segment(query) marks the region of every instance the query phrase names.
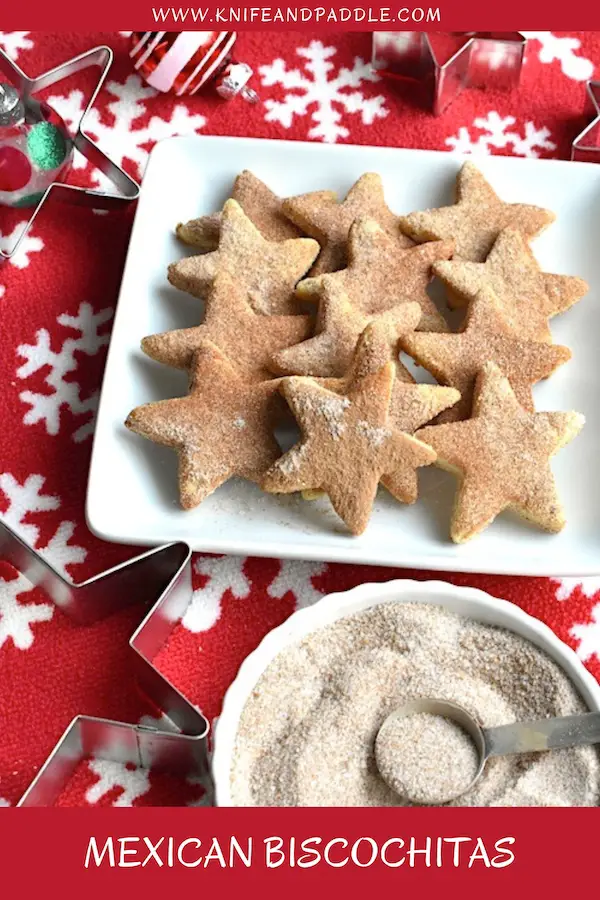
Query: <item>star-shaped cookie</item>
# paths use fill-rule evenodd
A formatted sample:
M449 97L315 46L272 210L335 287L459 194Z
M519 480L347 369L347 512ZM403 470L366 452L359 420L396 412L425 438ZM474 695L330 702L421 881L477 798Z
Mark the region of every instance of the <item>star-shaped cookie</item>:
M550 532L558 532L564 527L565 519L549 461L552 456L576 436L584 424L584 417L576 412L528 412L521 407L508 380L494 363L485 364L477 379L473 408L473 417L468 421L426 427L417 433L417 437L431 445L438 454L438 465L459 475L461 481L452 518L451 537L457 543L462 543L480 532L506 508L512 508L527 520Z
M355 381L377 372L392 359L397 366L390 399L389 418L392 427L411 435L418 429L432 420L440 413L457 403L460 398L459 392L453 388L426 384L415 384L411 375L398 359L398 342L403 330L402 315L396 324L389 313L382 321L376 321L367 326L359 339L350 368L344 377L313 379L318 383L329 390L342 394L346 393ZM400 477L404 487L400 488L394 476L383 476L381 482L395 496L401 496L402 490L406 491L406 480L411 477L403 472ZM314 499L323 492L314 490L302 491L305 499ZM416 473L412 478L412 489L408 494L416 496L417 485Z
M584 296L588 289L587 283L581 278L542 272L533 252L521 232L506 227L498 236L485 262L479 263L456 260L434 262L433 270L449 289L449 305L453 307L463 306L474 298L481 290L491 289L495 295L502 313L508 323L519 337L548 342L552 338L548 319L566 310Z
M168 275L171 284L201 299L205 298L217 273L225 271L234 276L248 295L251 304L256 311L264 315L281 315L292 314L298 311L294 293L295 285L306 273L319 252L319 244L311 238L299 238L277 242L267 241L246 215L235 200L227 200L223 209L218 250L206 254L185 258L169 266Z
M309 300L319 297L325 287L334 287L347 295L355 308L369 315L384 311L403 301L417 301L423 313L417 329L425 331L448 331L447 322L427 293L427 288L431 280L433 263L440 260L448 260L452 255L454 246L452 241L438 241L403 250L399 249L397 237L391 237L373 218L359 217L351 226L348 238L348 267L336 272L304 279L297 285L297 297Z
M270 241L281 241L301 236L300 230L288 219L283 214L281 208L282 200L263 182L247 169L237 176L232 189L231 198L237 201L245 213L266 239ZM218 212L211 215L203 216L178 225L175 232L183 242L205 252L218 249L222 214Z
M468 160L459 172L457 182L457 202L451 206L415 212L400 218L400 228L417 242L454 239L455 243L455 257L476 262L484 262L500 232L505 228L509 227L520 232L528 239L534 238L555 220L555 215L550 211L536 206L519 203L506 203L501 200L479 170Z
M244 380L214 344L205 340L197 349L190 370L190 387L188 396L151 403L138 407L129 414L125 424L131 430L155 442L174 448L179 455L179 489L181 506L185 509L192 509L231 477L236 476L258 482L266 470L281 454L271 430L271 422L277 397L278 381L251 384Z
M358 216L367 216L373 219L396 241L399 250L410 246L414 243L399 230L399 218L389 210L384 198L383 186L380 176L374 173L366 173L354 184L343 201L339 202L336 193L331 191L317 191L284 200L282 206L284 214L304 232L317 239L322 246L321 252L311 272L313 276L342 269L347 263L347 249L349 229Z
M393 426L403 432L411 434L432 420L440 413L457 403L461 394L454 388L436 385L416 384L406 369L398 363L406 374L405 378L398 377L398 371L394 380L390 400L389 417ZM402 322L396 323L388 318L384 323L374 322L366 327L359 339L350 369L344 377L319 379L319 383L329 390L342 394L346 393L353 382L376 372L384 366L390 359L398 359L398 343L402 334Z
M235 278L226 271L216 275L208 296L204 323L199 326L152 335L143 339L141 345L144 352L153 359L177 368L188 368L194 353L206 338L212 341L229 359L245 380L255 382L263 381L273 377L269 365L272 354L306 339L312 331L312 319L308 316L270 316L267 323L264 317L254 311L248 301L246 293Z
M283 380L281 389L302 431L302 441L281 457L265 474L261 485L269 492L278 493L322 490L328 495L335 510L354 535L362 534L368 522L381 476L392 477L396 498L410 504L416 499L415 469L434 462L435 454L429 447L394 428L389 421L388 412L394 374L393 363L387 363L376 372L354 380L343 395L331 392L310 378L289 378Z
M334 286L325 285L319 307L315 336L296 345L274 353L271 359L271 367L276 373L325 377L339 377L346 374L361 334L370 322L379 321L384 329L388 325L394 328L394 335L412 332L420 320L421 310L417 302L402 303L393 309L374 316L364 315L352 305L347 296Z
M556 368L572 356L568 347L518 339L503 318L491 293L482 291L475 299L468 310L463 330L455 334L440 334L412 333L401 336L401 344L417 363L430 371L439 382L456 388L462 394L459 403L443 414L446 421L470 416L475 379L482 366L489 361L495 362L509 379L519 401L526 410L533 410L532 385L538 381L549 376Z

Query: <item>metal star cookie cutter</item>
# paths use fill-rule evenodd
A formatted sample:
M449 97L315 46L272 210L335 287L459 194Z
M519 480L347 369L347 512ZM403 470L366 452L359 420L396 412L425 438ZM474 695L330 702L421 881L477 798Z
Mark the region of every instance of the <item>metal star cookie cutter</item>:
M590 120L588 125L580 132L572 142L571 159L576 161L591 162L600 162L600 81L588 81L586 87L586 100L585 113Z
M435 116L442 114L453 100L466 88L485 88L493 84L495 90L509 90L518 86L527 39L519 32L480 32L464 34L464 43L452 52L445 62L441 61L434 42L428 33L406 31L402 32L374 32L372 63L375 70L392 78L423 83L429 90L428 102Z
M0 263L14 256L22 240L31 227L45 202L50 199L100 209L111 209L136 199L139 194L140 186L119 166L111 160L85 132L85 121L104 83L113 60L113 51L107 46L99 46L63 63L35 78L31 78L0 48L0 73L9 79L11 83L21 90L25 98L35 94L76 73L92 66L97 66L101 69L99 78L78 124L77 131L72 138L74 147L96 168L106 176L116 189L114 193L55 182L47 188L15 244L7 251L0 249Z
M188 608L192 592L190 547L181 541L153 549L78 584L73 584L0 520L0 559L8 561L33 584L43 590L54 604L78 624L84 626L107 616L146 595L153 601L151 608L128 642L134 655L137 685L145 696L173 722L180 732L162 731L156 728L81 715L73 719L17 806L52 806L65 787L78 764L89 756L170 772L183 776L203 777L208 771L207 738L209 723L198 708L193 705L157 670L152 661Z

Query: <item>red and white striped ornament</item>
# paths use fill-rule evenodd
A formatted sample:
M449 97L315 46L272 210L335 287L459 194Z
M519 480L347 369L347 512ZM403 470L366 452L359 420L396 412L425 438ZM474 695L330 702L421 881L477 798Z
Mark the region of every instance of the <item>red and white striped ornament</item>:
M216 31L200 32L136 32L132 34L130 55L136 70L149 85L162 92L172 92L178 96L194 94L211 80L215 80L217 92L226 99L238 95L251 102L255 102L258 98L254 91L247 86L253 70L246 64L232 61L232 52L237 36L237 32Z

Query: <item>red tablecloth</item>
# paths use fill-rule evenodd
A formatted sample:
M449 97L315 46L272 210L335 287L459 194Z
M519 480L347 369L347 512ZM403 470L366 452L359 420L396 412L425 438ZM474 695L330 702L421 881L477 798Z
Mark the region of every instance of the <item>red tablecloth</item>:
M600 32L569 35L532 32L520 90L510 95L468 91L439 119L420 109L410 94L375 78L369 69L370 35L252 34L238 38L238 56L252 64L263 104L251 106L238 99L225 104L210 93L183 100L159 94L144 85L130 67L127 34L40 34L0 32L0 42L29 74L35 74L100 43L112 45L116 61L87 126L105 149L132 174L141 176L151 146L163 137L190 132L363 143L540 157L568 157L571 140L582 126L585 83L600 62ZM18 256L0 270L0 512L22 535L78 581L132 554L132 549L102 543L91 535L84 522L84 501L95 408L133 213L98 215L88 210L55 207L42 212ZM6 564L0 563L0 805L14 805L72 717L79 712L137 722L147 711L131 685L127 641L142 613L135 606L86 630L74 626ZM267 631L283 621L296 607L314 602L325 592L404 575L424 579L429 573L371 567L197 555L194 604L156 662L209 717L217 715L224 692L241 662ZM549 624L600 678L600 580L448 575L450 581L479 587L517 603ZM109 763L82 763L60 804L202 804L204 788ZM94 77L89 71L55 86L49 93L54 106L69 122L77 119ZM0 209L0 240L9 241L25 214ZM81 184L96 183L93 171L80 159L72 176Z

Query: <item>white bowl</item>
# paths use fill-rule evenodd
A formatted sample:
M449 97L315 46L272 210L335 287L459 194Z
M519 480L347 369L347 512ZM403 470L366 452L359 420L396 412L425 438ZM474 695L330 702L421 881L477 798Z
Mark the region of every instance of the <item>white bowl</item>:
M230 775L235 739L242 710L257 682L271 661L286 647L299 641L308 634L339 619L381 603L398 602L438 605L482 623L502 627L529 640L559 664L591 711L600 711L600 685L586 669L573 650L565 644L544 624L508 601L497 599L480 590L433 581L424 582L398 580L380 584L364 584L346 592L328 595L314 605L296 612L281 625L270 632L242 664L234 681L225 695L222 712L217 723L214 736L212 764L216 805L231 806Z

